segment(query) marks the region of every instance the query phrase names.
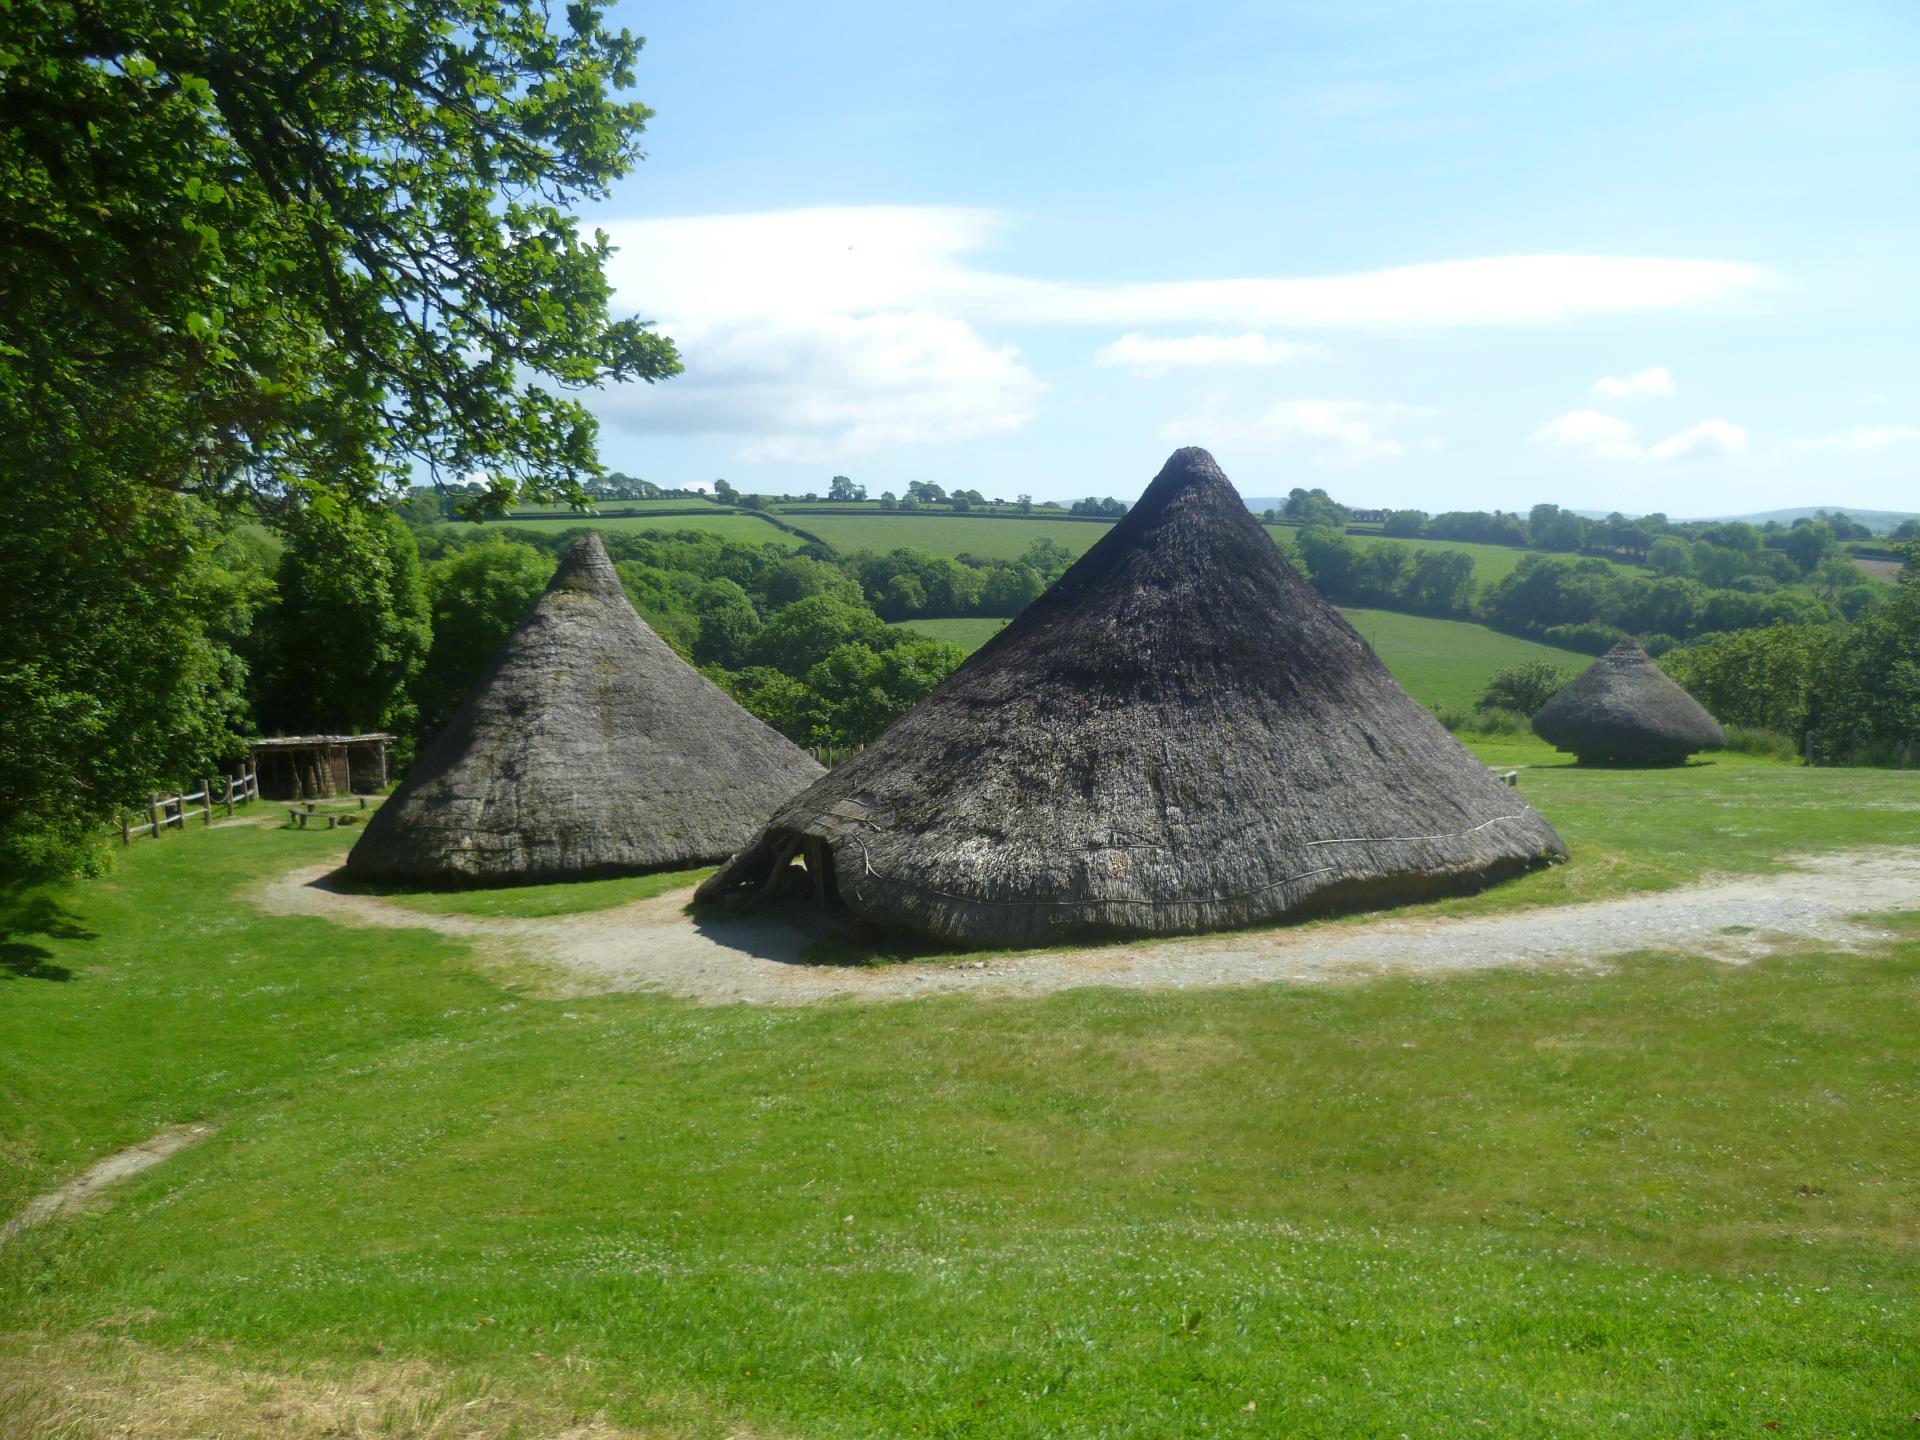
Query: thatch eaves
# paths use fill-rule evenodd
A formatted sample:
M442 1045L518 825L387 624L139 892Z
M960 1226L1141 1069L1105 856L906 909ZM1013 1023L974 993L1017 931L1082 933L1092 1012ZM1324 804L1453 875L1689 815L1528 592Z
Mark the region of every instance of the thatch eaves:
M1674 764L1695 752L1722 748L1727 741L1722 726L1683 688L1660 669L1637 642L1627 639L1620 642L1556 694L1533 716L1533 730L1543 739L1586 763Z
M871 746L780 809L756 842L701 888L702 898L758 892L795 852L856 916L969 946L1028 945L1092 931L1153 935L1268 922L1332 908L1382 904L1477 886L1566 854L1555 831L1404 692L1358 634L1287 564L1205 450L1179 450L1129 513L1050 589Z
M550 583L500 648L486 673L369 825L347 860L356 879L427 884L501 884L615 875L719 861L748 841L772 811L824 772L810 757L749 714L679 657L635 612L596 533L571 546Z

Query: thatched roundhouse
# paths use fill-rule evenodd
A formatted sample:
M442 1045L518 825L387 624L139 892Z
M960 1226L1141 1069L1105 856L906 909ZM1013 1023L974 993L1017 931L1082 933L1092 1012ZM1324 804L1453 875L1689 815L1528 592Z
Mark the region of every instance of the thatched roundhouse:
M1532 719L1533 731L1560 750L1574 754L1582 763L1643 765L1678 764L1695 752L1722 748L1727 741L1720 723L1683 688L1659 669L1638 642L1624 639L1551 698Z
M747 842L775 809L824 772L811 758L752 716L678 657L636 614L597 534L573 544L547 588L503 644L484 676L366 829L347 860L356 879L427 884L502 884L615 875L721 860Z
M1033 945L1084 932L1159 934L1267 922L1337 907L1381 904L1475 887L1566 854L1558 835L1401 689L1363 641L1288 565L1205 450L1176 452L1133 509L1049 590L872 745L778 811L756 841L701 887L701 898L760 894L801 858L815 886L864 919L969 946Z

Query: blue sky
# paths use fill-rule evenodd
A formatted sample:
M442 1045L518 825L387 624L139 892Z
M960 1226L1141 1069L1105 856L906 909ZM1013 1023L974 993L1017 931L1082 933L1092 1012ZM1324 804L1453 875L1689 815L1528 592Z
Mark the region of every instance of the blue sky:
M676 335L687 374L596 396L607 464L670 485L726 478L749 490L805 492L844 472L877 491L920 479L1002 495L1133 497L1176 444L1207 445L1249 496L1319 485L1355 503L1471 508L1560 504L1687 515L1813 504L1920 510L1920 4L1742 4L865 5L624 4L615 19L648 38L634 93L654 108L645 161L589 219L615 238L618 302Z

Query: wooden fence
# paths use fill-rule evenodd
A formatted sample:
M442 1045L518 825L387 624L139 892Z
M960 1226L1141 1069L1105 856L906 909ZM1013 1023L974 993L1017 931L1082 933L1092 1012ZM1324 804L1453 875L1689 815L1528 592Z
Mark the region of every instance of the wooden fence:
M260 799L256 765L250 762L242 765L239 774L224 777L217 783L213 777L203 777L200 791L150 795L146 819L137 823L131 816L123 816L118 828L124 846L130 845L134 836L145 834L157 839L167 827L185 828L190 805L205 825L211 825L215 806L223 807L226 816L233 816L236 806Z
M842 745L838 746L816 746L808 747L808 753L819 763L831 769L847 759L861 752L865 747L861 745Z

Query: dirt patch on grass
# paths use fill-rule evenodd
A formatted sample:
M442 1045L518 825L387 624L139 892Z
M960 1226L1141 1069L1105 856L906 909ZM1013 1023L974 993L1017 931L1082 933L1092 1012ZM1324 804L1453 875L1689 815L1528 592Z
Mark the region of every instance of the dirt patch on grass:
M1739 962L1812 944L1844 950L1886 941L1892 932L1855 916L1920 908L1920 848L1878 848L1805 858L1783 874L1709 880L1680 890L1484 917L1441 919L1416 909L1349 922L984 957L955 956L876 966L806 963L810 945L839 933L835 920L801 908L719 920L690 916L684 891L608 910L536 920L433 915L330 887L328 867L306 867L270 883L254 900L272 912L314 915L350 925L429 929L537 963L549 972L556 992L583 996L645 989L707 1003L802 1004L834 999L882 1001L948 994L1027 996L1086 986L1175 989L1350 979L1389 973L1439 974L1512 966L1595 966L1637 950L1683 952Z
M213 1127L199 1123L170 1127L142 1142L101 1159L76 1178L29 1201L20 1212L0 1226L0 1245L29 1227L74 1211L104 1204L104 1190L158 1164L213 1132Z
M594 1418L572 1417L556 1402L534 1402L447 1380L419 1361L280 1374L208 1357L176 1355L121 1338L0 1339L0 1440L95 1440L136 1435L144 1440L358 1440L507 1440L621 1440L641 1434Z

